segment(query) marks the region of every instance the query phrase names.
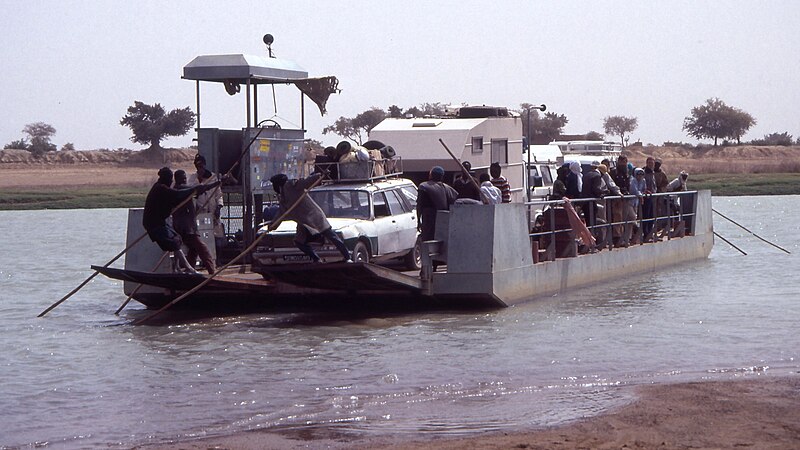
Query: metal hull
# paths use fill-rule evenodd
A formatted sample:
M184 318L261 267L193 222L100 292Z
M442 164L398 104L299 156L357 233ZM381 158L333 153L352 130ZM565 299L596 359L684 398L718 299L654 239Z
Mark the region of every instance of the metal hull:
M175 308L211 310L251 310L270 306L270 295L275 289L274 284L255 274L233 272L218 276L198 291L175 305ZM132 298L151 309L158 309L197 286L207 278L205 276L174 273L153 273L130 270L92 266L93 269L110 278L148 287L140 292L134 292Z
M416 310L450 308L458 309L508 306L581 287L654 271L707 258L714 243L710 192L701 190L696 197L691 229L686 236L673 238L665 241L610 250L533 264L526 212L524 204L482 205L454 205L450 211L439 211L436 239L442 242L439 258L445 261L444 271L434 272L429 279L421 279L419 274L366 263L337 263L256 267L254 272L246 267L220 274L195 294L177 305L183 308L241 309L290 308L346 309L409 309ZM150 308L158 308L202 282L205 277L179 274L148 272L94 267L108 277L147 285L146 293L136 294L132 297Z

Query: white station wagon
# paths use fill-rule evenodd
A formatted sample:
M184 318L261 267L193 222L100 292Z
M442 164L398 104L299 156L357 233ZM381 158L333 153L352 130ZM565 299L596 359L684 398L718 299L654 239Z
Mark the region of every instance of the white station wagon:
M395 178L369 182L340 182L316 187L309 192L309 196L321 207L333 229L342 239L351 252L355 261L368 262L384 262L401 258L408 270L419 270L420 260L416 207L417 188L411 180ZM296 247L294 240L297 224L293 221L284 221L266 237L261 240L253 255L256 264L267 265L308 262L309 258ZM317 243L311 243L318 255L325 261L337 261L343 258L333 245L320 239ZM258 233L266 232L266 226L262 226Z

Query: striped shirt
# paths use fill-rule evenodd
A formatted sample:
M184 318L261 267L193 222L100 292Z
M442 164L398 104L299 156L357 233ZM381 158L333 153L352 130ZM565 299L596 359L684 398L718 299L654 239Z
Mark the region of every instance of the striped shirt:
M491 183L501 191L502 197L502 203L511 203L511 190L510 185L505 177L500 176L497 178L492 178Z

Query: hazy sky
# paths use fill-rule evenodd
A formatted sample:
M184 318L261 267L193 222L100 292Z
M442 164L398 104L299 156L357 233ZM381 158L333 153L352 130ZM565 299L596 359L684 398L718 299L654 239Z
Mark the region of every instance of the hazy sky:
M666 140L692 141L680 128L691 108L714 96L753 115L758 122L744 139L785 131L800 137L800 2L794 1L449 1L147 1L1 1L4 15L0 56L0 146L22 137L24 124L43 120L58 129L53 141L59 146L71 141L78 149L143 147L130 142L131 131L118 123L134 100L161 104L168 109L195 105L195 82L181 79L182 67L198 55L236 53L266 55L261 38L266 32L275 35L274 51L277 57L293 60L314 76L337 75L342 92L328 100L328 115L322 118L310 101L306 120L307 136L333 145L341 139L320 132L340 116L353 116L373 106L385 108L395 103L404 109L425 102L484 104L516 108L521 102L546 103L549 110L568 116L567 133L602 132L602 120L609 115L636 116L640 123L631 140L659 144ZM202 126L239 129L245 124L243 93L230 98L219 84L204 84L201 106ZM294 87L279 86L278 120L286 127L300 123L295 111L300 95ZM268 88L259 89L259 115L263 118L274 114ZM194 132L184 137L167 139L162 145L174 147L189 145Z

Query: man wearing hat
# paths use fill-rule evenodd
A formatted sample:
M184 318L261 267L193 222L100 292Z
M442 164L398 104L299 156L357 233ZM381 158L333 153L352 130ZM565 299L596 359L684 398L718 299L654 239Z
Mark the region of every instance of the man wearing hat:
M422 241L433 240L435 232L436 216L438 210L448 210L458 197L458 193L450 186L443 182L445 172L443 168L439 166L434 166L429 173L429 180L420 184L418 189L417 208L417 215L418 227Z
M220 218L223 205L223 197L221 189L213 189L197 195L195 202L197 214L208 213L213 214L213 221L215 237L224 237L224 231L222 228ZM206 159L199 153L195 156L194 163L197 172L191 174L187 182L188 187L213 183L215 175L206 168Z
M681 171L678 177L670 182L667 186L666 192L673 192L686 191L687 189L686 184L689 174L685 171Z
M323 174L319 173L314 174L309 177L297 180L289 180L285 174L280 173L270 178L273 188L278 195L280 208L278 216L283 214L300 199L299 203L288 214L286 218L297 222L297 228L294 241L296 246L315 263L321 262L320 258L309 244L314 238L320 235L336 246L345 261L352 262L351 254L343 242L333 230L323 211L310 196L304 195L306 190L311 188Z

